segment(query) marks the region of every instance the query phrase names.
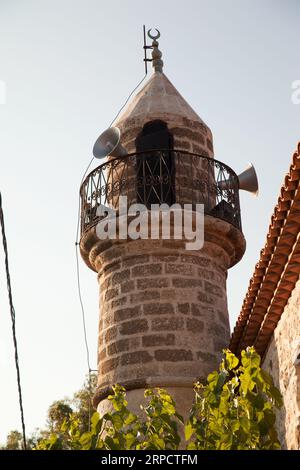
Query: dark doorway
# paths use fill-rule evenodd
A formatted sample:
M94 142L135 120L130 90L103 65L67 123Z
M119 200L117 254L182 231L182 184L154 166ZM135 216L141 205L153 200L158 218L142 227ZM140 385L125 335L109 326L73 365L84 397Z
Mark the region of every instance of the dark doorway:
M150 208L151 204L157 204L166 203L171 206L175 201L174 181L175 171L173 153L174 144L173 137L164 121L157 120L146 123L136 140L136 152L138 153L136 161L137 169L137 202L141 203Z

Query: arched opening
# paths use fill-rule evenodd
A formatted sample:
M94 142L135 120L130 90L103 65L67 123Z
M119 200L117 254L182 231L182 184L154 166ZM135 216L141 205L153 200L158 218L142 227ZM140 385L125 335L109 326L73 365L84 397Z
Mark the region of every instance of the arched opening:
M170 132L166 123L160 120L154 120L145 124L142 130L136 139L136 152L138 153L136 161L137 189L137 202L141 203L150 208L151 204L157 204L166 203L171 206L175 201L174 181L175 173L174 159L173 155L174 141L172 133Z

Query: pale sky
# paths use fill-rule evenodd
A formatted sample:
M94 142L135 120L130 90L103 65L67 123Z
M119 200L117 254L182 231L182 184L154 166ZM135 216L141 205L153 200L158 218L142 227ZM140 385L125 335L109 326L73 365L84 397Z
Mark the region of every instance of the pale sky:
M243 229L247 242L247 250L242 261L228 273L228 300L231 324L235 322L266 235L271 216L285 174L288 170L293 152L300 137L300 105L291 104L292 82L300 79L299 34L300 4L297 0L186 0L182 2L171 0L145 2L141 0L0 0L0 83L6 83L7 104L0 104L0 187L4 205L16 317L27 433L44 424L47 409L54 400L70 395L81 386L87 369L76 281L75 258L75 238L79 182L91 157L94 140L110 123L130 92L143 76L142 25L161 29L160 47L165 64L164 71L174 85L212 130L214 137L215 157L229 165L238 173L251 161L256 167L260 185L260 196L256 199L246 193L240 193ZM1 396L0 405L0 441L4 441L8 431L20 427L17 388L3 258L1 246L0 265L0 351ZM92 368L96 368L98 297L96 275L81 262L81 276Z

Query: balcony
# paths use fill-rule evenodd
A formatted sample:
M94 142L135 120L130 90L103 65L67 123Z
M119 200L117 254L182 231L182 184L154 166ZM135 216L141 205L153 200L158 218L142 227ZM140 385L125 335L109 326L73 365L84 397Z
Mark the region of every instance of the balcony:
M204 204L204 210L205 214L224 220L241 230L241 221L239 199L239 186L237 174L224 163L208 157L179 150L154 150L145 152L132 154L108 160L93 170L85 179L80 188L81 204L81 234L96 224L99 219L97 215L97 209L99 205L117 208L120 196L127 196L128 206L135 203L141 203L150 209L151 204L192 204L193 208L197 204Z

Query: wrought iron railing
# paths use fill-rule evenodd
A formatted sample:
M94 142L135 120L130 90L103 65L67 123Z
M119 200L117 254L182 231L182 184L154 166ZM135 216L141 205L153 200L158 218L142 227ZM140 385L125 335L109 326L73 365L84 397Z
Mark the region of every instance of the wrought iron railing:
M235 172L225 164L215 159L179 150L154 150L141 153L136 153L108 160L93 170L85 179L80 189L81 201L81 234L100 220L97 211L98 205L117 208L120 196L127 196L128 207L134 203L141 203L150 208L152 204L159 204L166 203L170 205L174 203L195 205L202 203L206 214L225 220L241 230L241 223L239 199L239 187L238 178Z

